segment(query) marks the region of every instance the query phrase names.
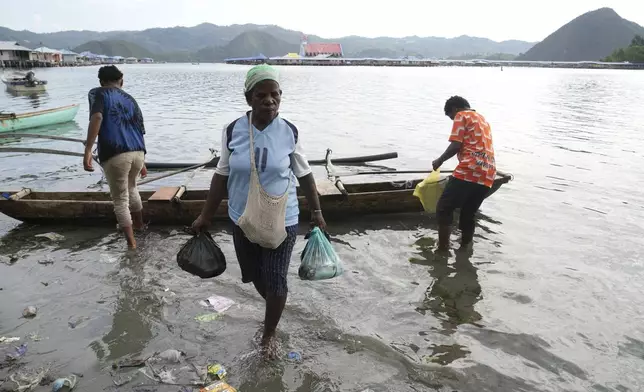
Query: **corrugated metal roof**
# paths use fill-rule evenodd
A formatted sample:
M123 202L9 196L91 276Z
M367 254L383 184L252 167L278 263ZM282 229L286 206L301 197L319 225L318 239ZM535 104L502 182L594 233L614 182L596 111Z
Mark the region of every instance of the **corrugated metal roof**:
M258 54L260 55L255 56L239 58L230 58L223 60L226 61L248 61L265 60L269 58L262 53Z
M59 54L61 53L59 50L46 47L40 47L33 50L34 52L47 53L55 54Z
M64 55L78 55L78 54L70 50L65 49L61 49L59 52Z
M27 51L31 52L31 49L19 45L14 41L0 41L0 50L13 51Z

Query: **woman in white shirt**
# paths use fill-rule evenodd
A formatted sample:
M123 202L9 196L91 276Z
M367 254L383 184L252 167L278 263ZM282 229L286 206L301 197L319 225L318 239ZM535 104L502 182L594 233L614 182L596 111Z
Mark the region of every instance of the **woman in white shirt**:
M277 71L269 65L259 65L248 71L245 83L245 98L251 110L225 128L222 133L222 155L212 180L206 203L200 215L192 225L196 231L206 228L227 192L229 217L234 222L233 235L235 250L242 272L242 283L253 283L257 291L266 301L266 309L263 336L261 343L264 353L271 358L275 356L277 345L275 333L285 305L288 291L287 276L291 256L296 239L299 210L294 178L297 179L306 198L311 212L311 223L324 229L326 225L321 210L314 178L299 142L299 133L295 125L280 117L279 110L282 92L279 84ZM271 196L287 195L285 221L286 238L275 249L264 247L250 241L239 225L239 221L245 210L249 192L251 174L250 153L251 143L249 129L253 134L254 159L261 186Z

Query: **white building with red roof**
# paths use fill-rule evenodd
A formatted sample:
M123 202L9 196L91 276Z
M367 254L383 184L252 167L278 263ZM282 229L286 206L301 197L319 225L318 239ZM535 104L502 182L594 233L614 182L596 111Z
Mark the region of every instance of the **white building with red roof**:
M338 43L308 43L308 39L306 35L303 34L300 47L300 57L343 57L343 52L342 45Z

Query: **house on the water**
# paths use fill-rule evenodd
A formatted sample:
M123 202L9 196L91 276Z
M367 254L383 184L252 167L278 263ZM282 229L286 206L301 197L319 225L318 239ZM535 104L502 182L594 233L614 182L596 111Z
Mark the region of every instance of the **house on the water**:
M41 47L34 49L31 53L31 60L39 63L43 63L48 66L54 65L58 65L62 60L62 55L59 50L46 47Z
M30 54L32 50L28 48L22 46L13 41L0 41L0 68L11 67L22 67L26 65L26 63L30 61Z
M224 60L225 63L230 64L261 64L266 62L269 58L260 52L257 56L244 57L238 58L229 58Z
M89 51L84 51L79 54L79 58L83 63L88 64L95 64L93 65L101 64L101 61L100 56Z
M341 44L333 43L316 43L312 44L306 44L305 49L304 57L316 57L320 56L331 57L343 57L343 52Z
M79 55L76 53L72 51L65 49L61 49L60 52L62 56L62 65L77 65L79 61Z
M306 35L303 35L301 40L300 49L300 53L299 53L301 57L330 57L339 58L343 57L343 52L342 45L338 43L308 43L308 39Z
M128 64L136 64L138 61L138 59L134 57L129 57L125 59L125 63Z

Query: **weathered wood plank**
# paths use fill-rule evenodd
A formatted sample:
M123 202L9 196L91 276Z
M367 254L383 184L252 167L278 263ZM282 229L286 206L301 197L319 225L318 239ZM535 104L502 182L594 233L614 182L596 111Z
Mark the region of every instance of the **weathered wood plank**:
M179 191L181 187L160 187L154 194L148 198L148 202L159 202L163 201L166 202L172 200Z
M320 196L333 195L340 195L341 193L339 189L337 188L333 182L326 180L317 180L316 183L316 187Z

